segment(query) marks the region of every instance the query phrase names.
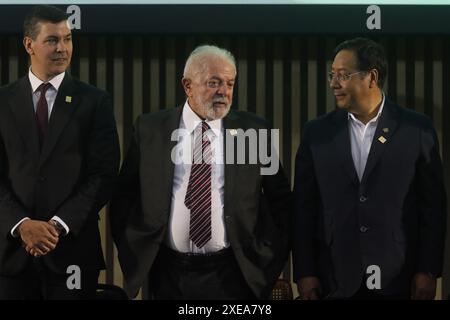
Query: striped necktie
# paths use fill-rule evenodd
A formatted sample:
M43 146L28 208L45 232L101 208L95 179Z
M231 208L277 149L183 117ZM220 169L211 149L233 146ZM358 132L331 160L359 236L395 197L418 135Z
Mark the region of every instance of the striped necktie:
M198 248L202 248L211 238L211 158L212 160L211 144L206 133L211 127L203 120L196 128L194 132L194 141L193 160L185 200L185 205L190 211L190 223L189 238Z

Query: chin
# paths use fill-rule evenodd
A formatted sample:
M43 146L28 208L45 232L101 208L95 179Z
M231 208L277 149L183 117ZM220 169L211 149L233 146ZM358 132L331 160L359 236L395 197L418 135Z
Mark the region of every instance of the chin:
M55 73L59 73L63 72L68 68L69 64L70 63L64 62L62 63L57 63L52 66L52 68Z
M336 106L341 109L348 109L349 107L349 105L347 103L336 101Z
M211 120L215 120L223 118L227 115L229 111L231 106L227 106L225 107L218 107L220 108L212 107L212 108L208 110L208 114L207 115L210 121Z
M53 76L55 76L62 73L66 71L67 67L57 67L59 68L54 68L51 73L52 73Z

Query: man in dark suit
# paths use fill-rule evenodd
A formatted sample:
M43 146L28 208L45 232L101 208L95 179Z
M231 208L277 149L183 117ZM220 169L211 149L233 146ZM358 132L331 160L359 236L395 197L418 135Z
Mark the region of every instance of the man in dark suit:
M113 234L117 244L127 292L133 298L148 275L150 292L155 299L244 299L267 298L286 261L289 250L288 237L288 226L291 198L290 187L281 167L265 176L261 174L261 169L269 169L268 162L262 162L260 157L254 162L249 161L259 150L249 151L256 146L266 150L272 143L256 133L245 146L232 144L248 129L269 133L267 123L253 114L230 110L236 74L235 60L229 51L213 46L201 46L192 52L186 63L182 83L188 99L183 107L141 116L136 122L134 134L120 174L120 188L112 203ZM271 164L278 168L279 161L274 151ZM238 157L246 163L237 164Z
M442 273L444 240L446 221L446 198L437 136L431 122L426 116L399 106L385 96L382 89L386 76L386 60L382 47L373 41L361 37L344 42L337 46L329 78L330 87L334 92L338 109L308 123L303 130L302 139L296 160L294 229L295 233L293 248L294 278L297 282L300 295L302 299L316 299L322 297L368 299L434 299L437 279Z
M28 75L14 83L0 89L0 228L2 236L0 243L0 299L85 299L94 297L99 270L104 268L98 225L98 212L110 198L119 167L119 147L111 103L106 93L72 78L66 71L70 63L72 52L72 37L65 13L57 8L48 6L37 6L32 9L24 23L24 46L30 57L31 65Z

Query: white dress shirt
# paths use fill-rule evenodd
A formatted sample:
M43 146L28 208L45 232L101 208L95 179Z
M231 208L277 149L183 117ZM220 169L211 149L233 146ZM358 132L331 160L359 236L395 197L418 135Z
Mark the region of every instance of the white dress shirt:
M51 111L52 113L54 103L60 86L65 76L65 71L52 78L49 82L51 85L46 92L46 98L48 106L48 115L50 121ZM37 77L33 74L30 67L28 75L32 90L31 92L33 100L34 111L36 112L37 106L41 93L38 89L40 85L44 82ZM58 221L64 228L67 234L70 230L68 226L64 222L64 221L57 216L53 216L52 219ZM29 219L31 218L27 217L19 221L11 230L11 234L16 237L19 235L15 232L17 227L25 220Z
M179 128L178 141L175 152L176 158L172 191L171 206L168 231L166 239L166 245L176 251L187 253L203 253L216 252L229 246L229 242L226 234L223 209L224 205L224 155L223 151L224 145L224 141L222 129L222 120L206 121L211 129L207 133L209 139L211 143L212 158L211 185L211 240L199 250L189 239L190 211L184 203L191 170L191 156L194 143L194 130L202 120L191 108L186 100L186 102L183 107L182 115Z
M348 113L349 129L350 138L351 146L351 151L354 164L359 179L361 182L365 168L370 150L378 122L384 106L385 98L384 93L383 95L382 101L378 111L377 115L366 124L363 123L355 117L352 113Z
M60 86L65 76L65 72L64 72L52 78L49 82L51 85L46 92L46 98L48 106L48 116L50 120L50 118L54 103ZM40 85L44 82L35 76L32 72L30 67L29 74L29 78L32 90L33 102L35 112L36 112L37 104L39 100L41 93L38 89Z

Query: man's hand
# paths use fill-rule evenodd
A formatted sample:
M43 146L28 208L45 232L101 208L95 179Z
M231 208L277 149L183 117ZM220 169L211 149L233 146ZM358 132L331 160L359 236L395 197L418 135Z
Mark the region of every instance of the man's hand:
M316 300L320 299L322 292L322 291L319 279L316 277L302 277L304 278L300 278L297 282L297 286L301 301L302 300Z
M436 278L432 275L425 273L416 273L413 278L411 286L411 300L432 300L435 298L436 290Z
M34 220L29 219L23 221L18 228L19 233L26 251L32 255L36 257L44 255L48 253L55 248L57 243L59 239L59 235L54 226L49 223L44 221Z
M58 235L59 236L64 233L65 233L64 227L55 220L52 219L47 222L52 225L52 227L53 225L56 231L57 231Z

